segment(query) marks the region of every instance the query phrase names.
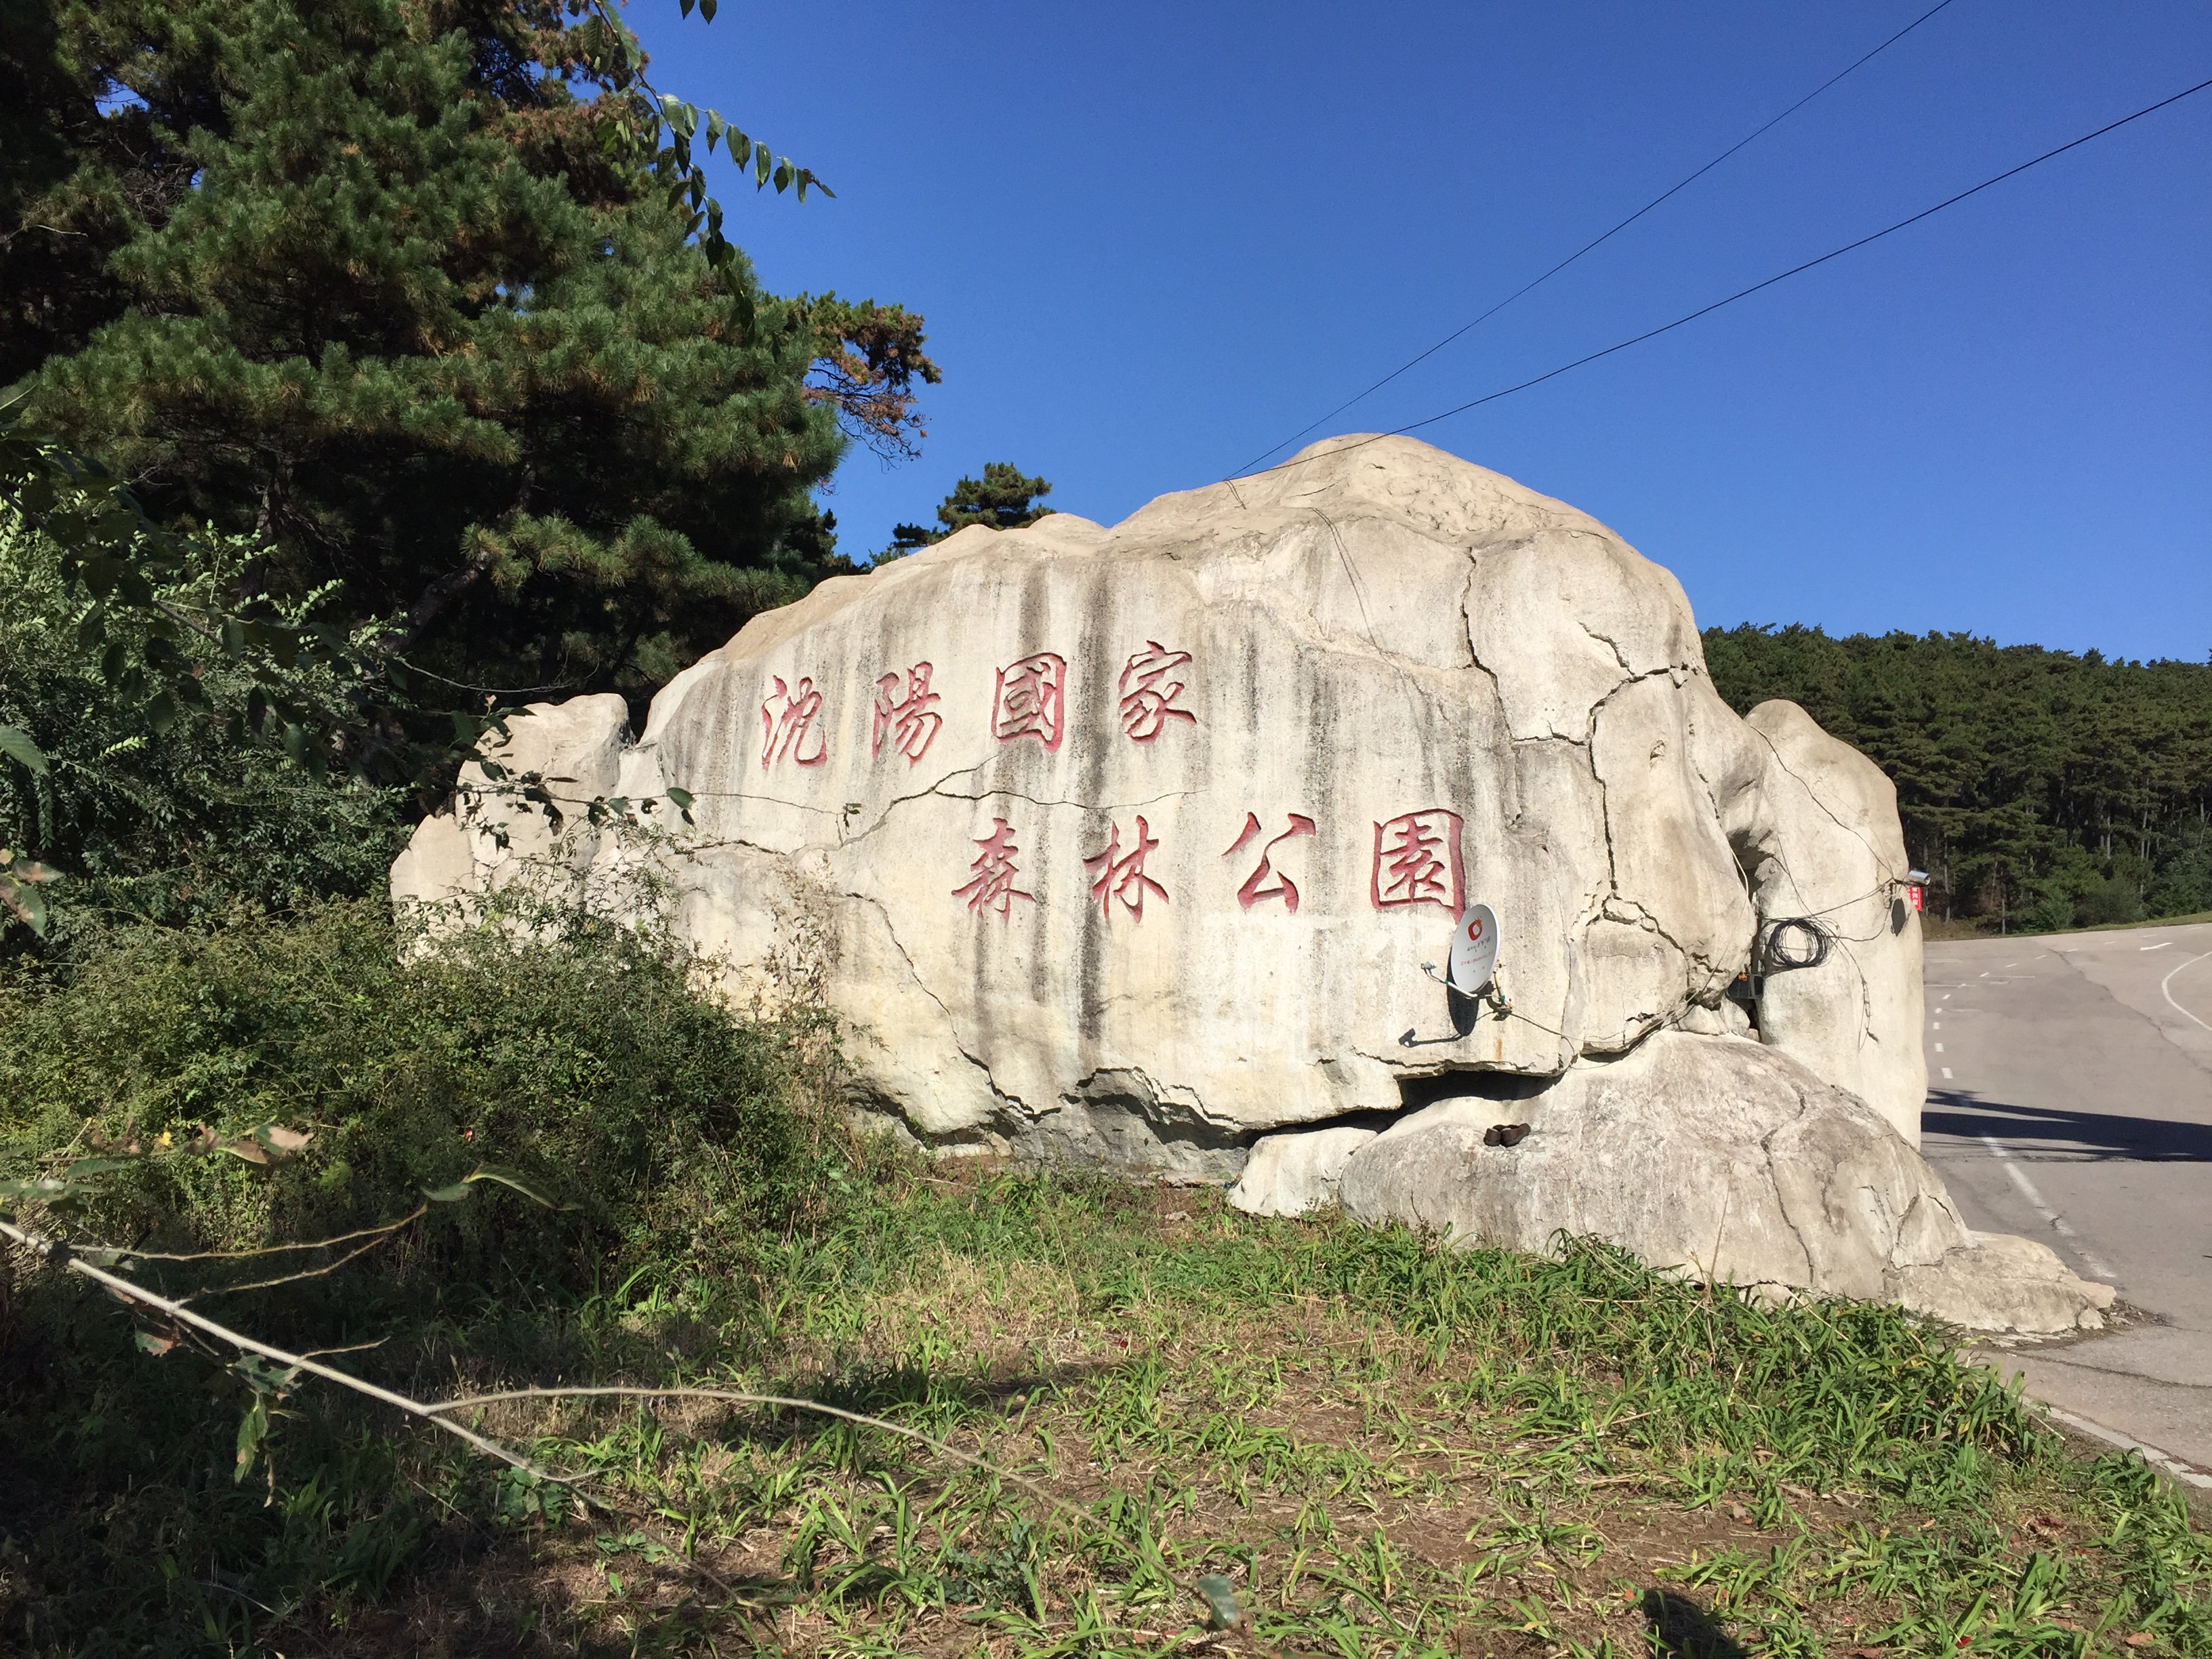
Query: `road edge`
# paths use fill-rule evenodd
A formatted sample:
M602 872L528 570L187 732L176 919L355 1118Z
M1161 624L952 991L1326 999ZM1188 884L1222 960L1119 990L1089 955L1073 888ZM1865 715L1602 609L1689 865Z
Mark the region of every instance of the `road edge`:
M2200 1527L2212 1526L2212 1474L2170 1453L2094 1419L2028 1396L2028 1401L2055 1432L2076 1444L2102 1454L2112 1449L2135 1452L2158 1474L2172 1486L2182 1498L2194 1523Z

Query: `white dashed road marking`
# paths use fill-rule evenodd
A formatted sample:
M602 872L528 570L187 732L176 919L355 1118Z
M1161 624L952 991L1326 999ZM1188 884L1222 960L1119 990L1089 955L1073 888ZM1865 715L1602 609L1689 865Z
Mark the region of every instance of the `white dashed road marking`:
M1942 1077L1948 1081L1953 1078L1953 1073L1950 1067L1946 1066L1942 1068Z
M2069 1240L2084 1264L2098 1277L2109 1280L2117 1279L2118 1275L2087 1248L2076 1232L2064 1218L2048 1206L2035 1186L2012 1158L2005 1146L1993 1136L1983 1135L1982 1141L2000 1161L2014 1185L2058 1234Z
M2169 939L2148 945L2139 947L2139 951L2146 952L2168 947L2172 941Z

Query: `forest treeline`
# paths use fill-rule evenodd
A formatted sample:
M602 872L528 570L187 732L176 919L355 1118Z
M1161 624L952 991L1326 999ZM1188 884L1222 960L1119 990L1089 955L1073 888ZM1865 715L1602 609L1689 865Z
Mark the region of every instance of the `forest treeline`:
M2096 925L2212 910L2212 663L2125 661L1952 634L1832 636L1816 627L1741 625L1704 631L1705 657L1717 690L1739 713L1776 696L1799 703L1827 730L1869 755L1895 781L1910 858L1931 874L1930 910L2007 929Z

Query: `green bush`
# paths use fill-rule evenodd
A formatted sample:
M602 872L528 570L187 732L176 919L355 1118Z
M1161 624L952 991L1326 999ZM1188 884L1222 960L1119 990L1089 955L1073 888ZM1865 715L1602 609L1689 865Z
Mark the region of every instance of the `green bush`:
M757 1263L774 1261L838 1168L814 1110L819 1032L747 1023L692 994L691 965L649 933L541 912L428 943L370 901L329 901L283 915L239 903L191 928L98 926L0 978L0 1174L19 1176L102 1148L137 1146L82 1215L21 1208L27 1224L149 1250L234 1250L324 1237L409 1213L431 1188L501 1165L564 1207L481 1182L331 1274L241 1295L229 1287L338 1260L339 1250L185 1263L142 1261L134 1275L173 1294L209 1285L201 1310L295 1350L362 1346L339 1363L386 1385L422 1393L425 1373L550 1378L659 1353L653 1340L595 1312L640 1268L720 1287L742 1316ZM400 1452L389 1415L337 1389L313 1385L283 1404L281 1425L252 1469L234 1471L234 1446L253 1382L220 1351L140 1352L132 1317L85 1281L10 1250L0 1266L0 1652L268 1652L243 1634L264 1607L308 1597L339 1623L422 1550L461 1549L492 1516L478 1501L492 1474L434 1436ZM273 1121L313 1135L296 1159L268 1167L186 1149L204 1127L227 1141Z
M408 1294L586 1291L650 1247L655 1258L681 1257L687 1240L726 1256L758 1231L785 1229L811 1200L822 1154L803 1097L805 1033L747 1024L691 993L685 963L641 932L578 919L562 938L487 922L427 947L372 901L316 904L286 918L240 905L193 930L120 927L0 987L0 1159L14 1175L64 1148L131 1143L157 1153L116 1176L84 1223L91 1236L140 1248L234 1249L331 1236L398 1217L483 1164L506 1168L562 1206L553 1210L491 1185L428 1217L392 1247L374 1282ZM271 1121L313 1135L301 1157L272 1169L179 1151L204 1127L227 1139Z
M65 878L47 891L60 938L116 915L185 922L243 899L280 908L316 898L374 894L405 834L403 790L316 777L287 760L278 744L236 738L226 728L246 716L252 694L271 683L317 718L340 719L349 690L328 667L304 659L289 667L252 652L238 661L218 656L199 681L209 708L158 732L148 721L144 689L108 676L100 649L87 647L79 630L93 597L64 583L58 549L0 505L0 722L27 732L50 763L42 775L12 763L0 763L0 842L57 868ZM263 550L249 538L208 535L182 544L188 564L161 593L166 602L189 614L225 599ZM106 635L119 662L137 663L149 643L143 620L111 614ZM315 620L331 589L281 609L291 621ZM26 936L17 930L6 944L21 950Z
M2144 918L2144 903L2135 884L2118 874L2098 878L2086 884L2075 900L2073 921L2076 926L2092 927L2132 922Z

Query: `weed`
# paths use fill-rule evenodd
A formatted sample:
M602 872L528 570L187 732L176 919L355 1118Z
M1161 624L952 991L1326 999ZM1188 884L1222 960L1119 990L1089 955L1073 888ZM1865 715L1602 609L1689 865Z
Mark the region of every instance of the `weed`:
M179 1554L161 1605L173 1651L349 1654L350 1632L404 1614L416 1642L527 1650L723 1651L1134 1659L1174 1648L1401 1659L1431 1655L1991 1655L2011 1659L2212 1654L2212 1548L2139 1460L2078 1461L1937 1329L1890 1308L1837 1304L1771 1309L1660 1277L1607 1247L1566 1240L1554 1259L1446 1249L1405 1231L1235 1218L1214 1201L1176 1195L1196 1224L1165 1229L1150 1191L1030 1172L924 1170L868 1152L848 1204L750 1247L757 1298L720 1300L672 1256L530 1315L596 1378L811 1395L933 1435L988 1466L960 1465L881 1430L717 1401L505 1401L486 1422L547 1465L588 1474L594 1515L562 1508L568 1489L488 1472L418 1439L377 1440L333 1413L277 1436L276 1550L264 1561ZM98 1650L18 1565L58 1559L32 1539L0 1561L28 1652ZM504 1324L450 1320L410 1363L497 1360ZM173 1500L202 1529L224 1511L210 1480Z

